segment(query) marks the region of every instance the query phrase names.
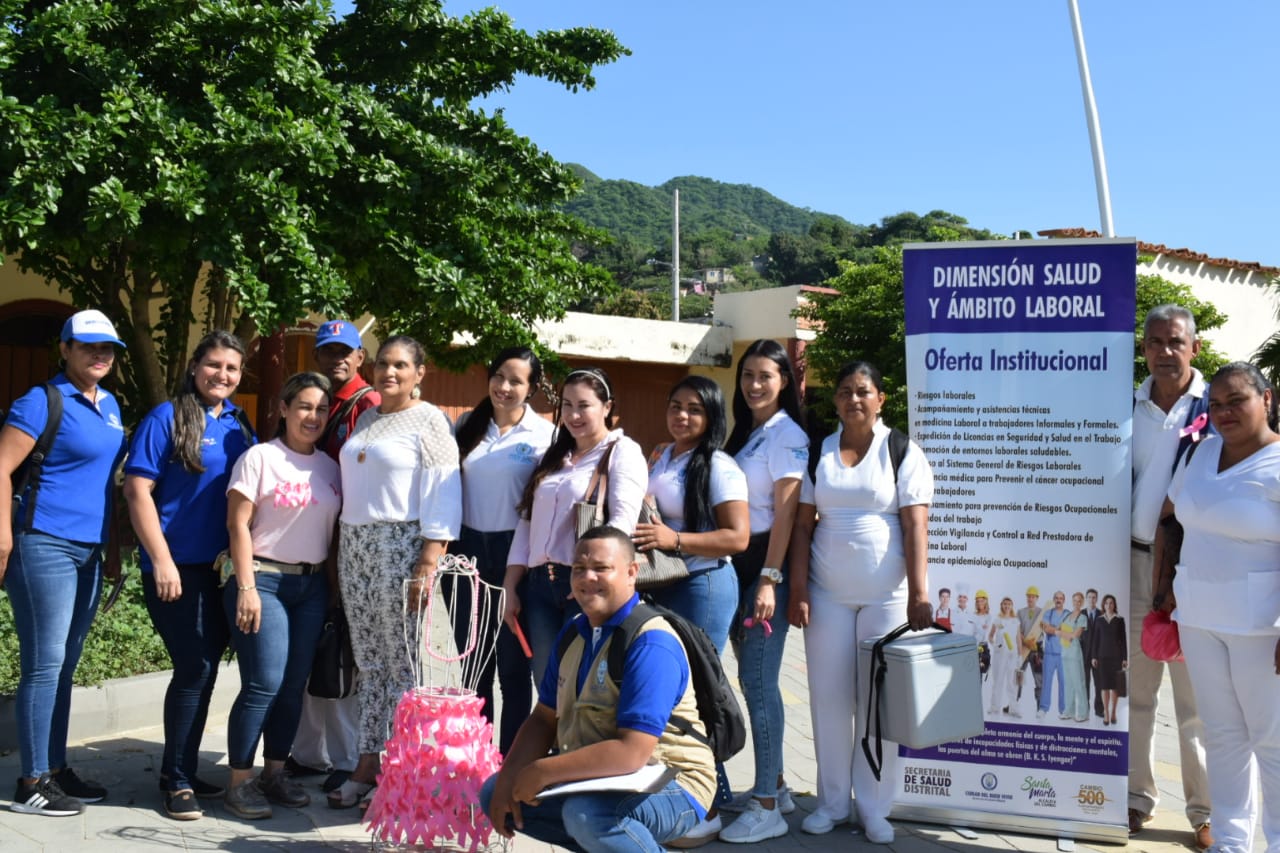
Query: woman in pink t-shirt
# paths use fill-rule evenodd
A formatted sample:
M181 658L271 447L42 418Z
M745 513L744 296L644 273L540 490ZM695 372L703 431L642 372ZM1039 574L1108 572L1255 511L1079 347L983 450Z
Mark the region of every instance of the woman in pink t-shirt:
M283 770L300 720L302 697L325 616L330 589L326 568L342 499L339 464L315 448L326 422L331 399L328 379L316 373L300 373L287 380L281 393L280 424L274 440L252 447L235 463L228 488L231 572L225 582L223 599L240 668L241 688L230 713L227 736L230 779L226 795L227 810L246 820L271 817L271 803L294 808L307 806L311 799ZM259 739L263 740L264 770L257 779L251 778Z

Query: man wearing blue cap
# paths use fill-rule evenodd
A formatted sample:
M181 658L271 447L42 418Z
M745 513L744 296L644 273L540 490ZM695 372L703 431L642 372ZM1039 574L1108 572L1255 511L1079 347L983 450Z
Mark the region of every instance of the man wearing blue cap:
M360 334L355 325L348 320L336 319L323 323L317 331L315 355L319 369L330 381L335 390L330 410L331 414L319 446L336 461L341 448L353 430L357 419L366 410L380 404L380 395L359 375L359 368L364 363L365 355Z
M343 318L325 321L317 330L315 356L319 369L330 381L334 390L329 419L317 445L336 461L360 414L381 402L380 396L358 372L366 357L359 331L353 323ZM335 789L348 778L358 759L357 740L359 712L357 695L353 694L341 699L321 699L306 693L304 697L303 712L287 766L292 775L312 775L333 769L321 788L327 792ZM338 589L336 582L330 588Z

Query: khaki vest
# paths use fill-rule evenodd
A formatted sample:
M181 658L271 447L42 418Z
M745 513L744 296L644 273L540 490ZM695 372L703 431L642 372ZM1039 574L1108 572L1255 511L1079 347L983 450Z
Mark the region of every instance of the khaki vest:
M577 674L586 643L579 634L569 646L560 663L557 697L557 741L561 751L566 752L609 739L617 738L616 709L620 693L618 686L608 676L608 648L617 634L616 630L599 650L579 696L574 694ZM713 755L706 743L683 733L669 721L654 750L653 760L677 771L676 782L706 809L710 807L716 791L716 775ZM696 732L705 737L705 730L698 714L691 677L683 695L671 714L693 722ZM640 631L661 630L676 636L665 620L658 618L647 623Z

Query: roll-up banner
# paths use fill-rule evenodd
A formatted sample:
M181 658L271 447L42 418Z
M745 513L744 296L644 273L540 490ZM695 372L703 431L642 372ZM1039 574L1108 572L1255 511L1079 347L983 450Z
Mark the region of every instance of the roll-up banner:
M903 254L910 433L931 461L936 483L929 525L929 585L940 620L978 637L985 729L982 736L923 750L901 748L896 816L933 821L1113 841L1127 838L1127 743L1126 656L1128 600L1136 259L1135 241L1102 239L907 245Z

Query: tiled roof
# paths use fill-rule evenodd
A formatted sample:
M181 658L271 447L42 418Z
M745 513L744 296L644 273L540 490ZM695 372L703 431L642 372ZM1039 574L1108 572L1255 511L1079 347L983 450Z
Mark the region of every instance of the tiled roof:
M1139 241L1138 246L1139 251L1144 254L1160 255L1225 268L1257 272L1268 277L1280 277L1280 267L1267 266L1257 262L1248 262L1225 258L1217 258L1185 248L1171 248L1163 244L1155 244ZM1102 236L1099 232L1081 228L1061 228L1038 231L1039 236L1053 238L1096 238Z

